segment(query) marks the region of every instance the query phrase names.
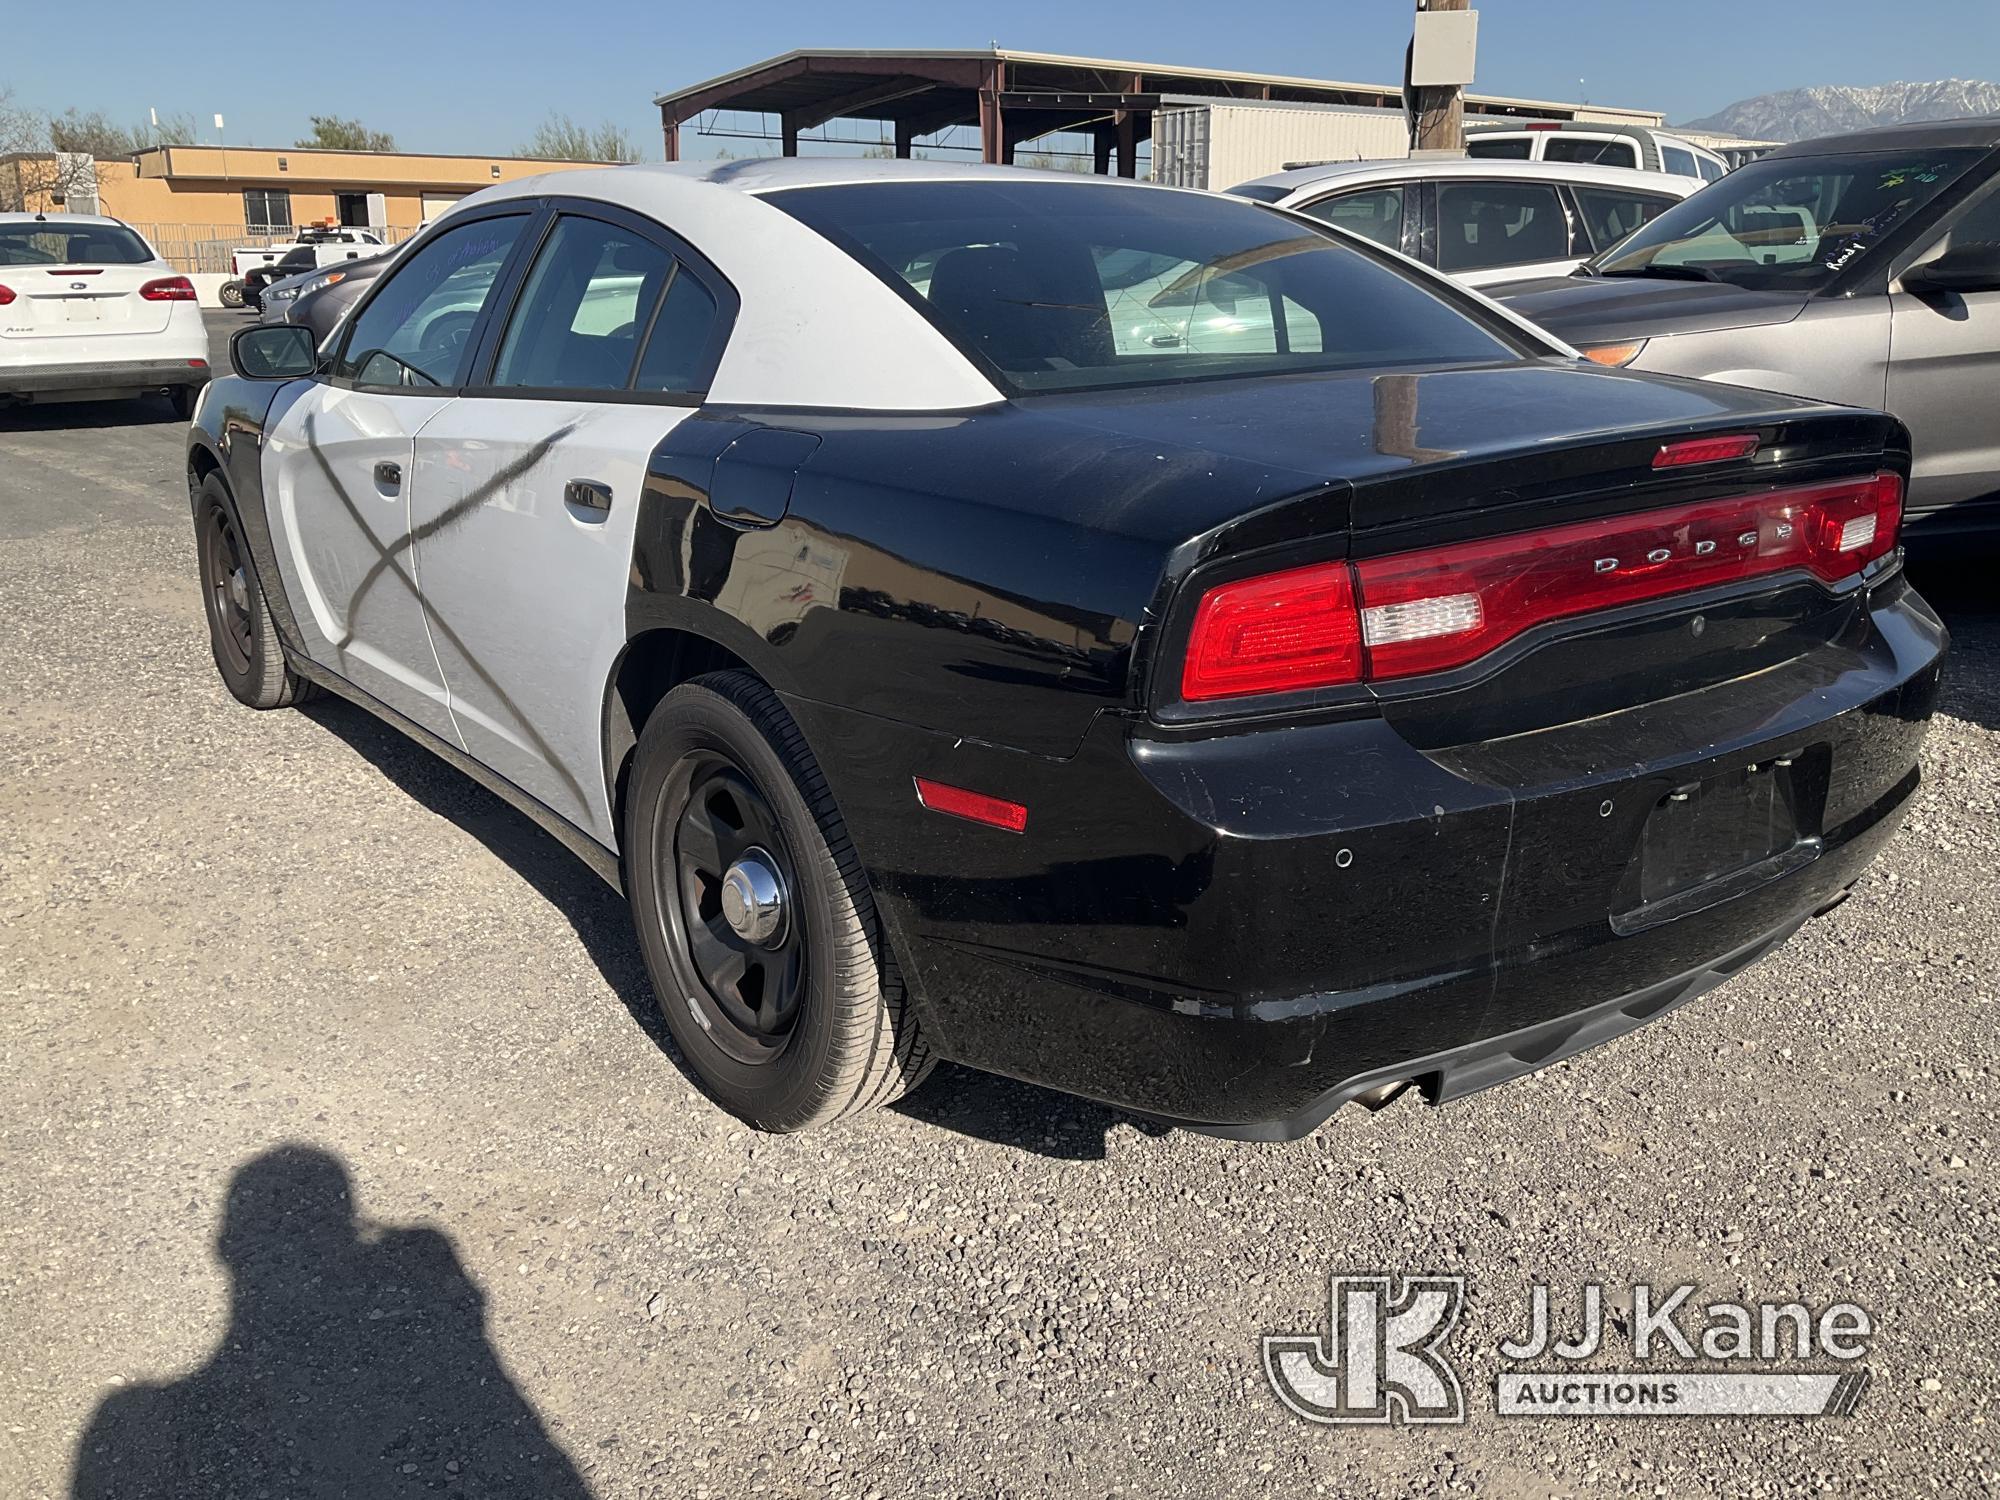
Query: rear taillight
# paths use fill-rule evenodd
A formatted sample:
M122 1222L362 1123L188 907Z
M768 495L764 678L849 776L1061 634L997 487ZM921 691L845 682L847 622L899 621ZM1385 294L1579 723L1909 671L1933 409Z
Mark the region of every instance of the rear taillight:
M196 299L196 293L189 279L183 275L151 280L140 287L139 294L143 299L150 301L192 301Z
M1192 627L1183 671L1182 698L1201 701L1407 677L1466 665L1541 624L1795 569L1835 583L1894 550L1901 516L1902 482L1896 474L1879 475L1672 508L1347 563L1331 563L1218 585L1203 596Z
M1204 594L1193 623L1184 662L1182 697L1194 701L1298 690L1359 681L1362 675L1361 631L1350 568L1346 563L1329 563L1220 585Z
M15 299L16 295L11 288L0 283L0 306L11 304Z

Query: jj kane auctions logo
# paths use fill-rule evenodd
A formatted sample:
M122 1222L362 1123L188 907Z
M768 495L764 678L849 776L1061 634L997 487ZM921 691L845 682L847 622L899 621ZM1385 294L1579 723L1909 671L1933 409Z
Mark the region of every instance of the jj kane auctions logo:
M1530 1286L1528 1328L1496 1346L1503 1360L1537 1367L1505 1369L1495 1380L1495 1412L1501 1416L1842 1416L1852 1414L1869 1382L1869 1370L1858 1365L1876 1328L1868 1312L1854 1303L1833 1303L1816 1314L1801 1302L1712 1302L1696 1308L1692 1283L1661 1293L1645 1283L1631 1286L1625 1326L1633 1368L1583 1370L1578 1365L1606 1351L1606 1296L1601 1283L1581 1287L1575 1335L1561 1336L1555 1326L1547 1285ZM1463 1309L1466 1278L1442 1275L1394 1276L1372 1273L1331 1276L1326 1332L1266 1336L1261 1342L1265 1375L1283 1404L1315 1423L1463 1423L1468 1407L1450 1346ZM1655 1367L1656 1358L1752 1367L1692 1370ZM1833 1369L1797 1369L1806 1361L1834 1363Z

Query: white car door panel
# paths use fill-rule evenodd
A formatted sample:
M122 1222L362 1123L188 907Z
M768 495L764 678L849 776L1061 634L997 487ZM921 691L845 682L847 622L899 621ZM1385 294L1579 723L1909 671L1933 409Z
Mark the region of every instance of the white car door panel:
M430 485L451 490L452 476L429 474L416 439L447 410L470 369L483 310L529 217L525 209L443 228L387 273L349 325L329 382L320 382L289 409L267 436L262 467L280 570L298 602L305 648L313 658L431 732L454 738L442 673L419 588L412 508Z
M608 847L617 843L605 783L601 736L604 689L625 640L625 599L641 492L652 450L688 413L714 371L722 322L710 283L652 228L608 210L559 212L543 238L495 349L491 373L418 437L416 461L423 478L412 517L425 602L457 732L469 754Z
M455 726L468 753L607 845L616 843L602 765L601 729L604 686L625 643L624 609L640 495L652 449L689 411L683 407L471 395L418 440L418 463L431 482L420 489L414 519L426 603ZM601 510L565 499L565 488L573 479L604 487L611 503Z
M287 590L300 603L299 622L308 655L432 732L452 737L442 677L418 593L411 533L411 498L423 486L414 448L418 432L451 403L450 397L351 390L320 384L294 403L266 436L263 463L274 547Z

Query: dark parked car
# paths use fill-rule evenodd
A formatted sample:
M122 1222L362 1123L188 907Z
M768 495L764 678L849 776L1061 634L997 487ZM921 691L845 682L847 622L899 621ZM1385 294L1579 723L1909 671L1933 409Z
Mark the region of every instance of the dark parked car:
M1909 426L1913 451L1907 530L1912 543L1977 537L2000 542L2000 425L1994 414L2000 385L2000 119L1897 126L1794 144L1769 152L1664 213L1569 277L1507 284L1485 289L1601 362L1886 409Z
M1843 897L1910 805L1946 633L1903 576L1897 543L1907 435L1883 414L1589 366L1450 282L1358 239L1241 199L1030 171L815 159L569 172L480 192L435 223L374 284L323 355L298 327L245 329L191 428L188 471L215 661L234 695L264 708L325 688L363 705L522 809L628 894L642 952L681 1056L723 1104L764 1128L797 1129L896 1098L942 1056L1228 1135L1282 1139L1410 1080L1445 1101L1628 1031L1737 972ZM1204 321L1200 348L1120 337L1105 279L1139 260L1164 304Z
M317 342L326 339L345 312L394 259L393 252L366 259L342 262L318 271L306 272L265 288L261 312L263 322L291 322L311 329Z

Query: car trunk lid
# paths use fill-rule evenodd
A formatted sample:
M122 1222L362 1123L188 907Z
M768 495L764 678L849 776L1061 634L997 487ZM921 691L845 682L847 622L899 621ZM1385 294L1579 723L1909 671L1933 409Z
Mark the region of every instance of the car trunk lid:
M0 266L0 281L14 296L0 311L0 336L21 339L51 339L156 333L167 327L175 301L145 297L143 289L174 274L155 263L148 265L112 264L20 265Z

